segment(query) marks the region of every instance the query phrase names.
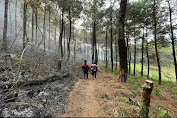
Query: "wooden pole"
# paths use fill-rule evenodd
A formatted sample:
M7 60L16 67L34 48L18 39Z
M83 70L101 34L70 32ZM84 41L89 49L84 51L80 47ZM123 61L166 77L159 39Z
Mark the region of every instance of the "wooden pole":
M147 118L148 118L149 109L150 105L150 101L151 93L153 89L153 82L149 80L146 80L146 83L142 86L143 88L142 96L140 108L140 117Z

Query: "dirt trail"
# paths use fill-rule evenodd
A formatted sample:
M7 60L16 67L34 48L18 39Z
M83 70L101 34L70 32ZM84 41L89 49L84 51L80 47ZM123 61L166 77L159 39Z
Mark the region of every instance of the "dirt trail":
M96 84L95 80L91 79L80 79L76 84L73 90L70 95L70 99L68 101L68 106L67 110L70 111L70 112L63 115L59 115L59 116L66 117L66 116L73 117L99 117L101 112L100 107L97 101L95 94L95 89L94 85Z
M136 103L136 101L140 101L141 97L141 93L138 93L138 88L134 89L133 87L128 84L119 82L118 83L117 76L112 75L111 73L107 73L100 69L99 70L98 75L96 79L92 80L94 79L89 74L89 79L85 79L81 78L76 82L72 92L71 92L68 100L67 101L67 109L65 114L61 114L57 116L60 117L138 117L139 115L139 108L136 104L134 105L126 101L130 98ZM154 116L159 117L159 112L157 108L158 104L161 103L161 105L170 109L176 112L176 107L172 105L176 101L170 97L167 99L160 99L160 97L153 94L152 97L151 111L150 116ZM132 91L136 91L136 95L132 93ZM169 93L163 93L168 97ZM175 116L176 116L176 113L170 112ZM158 102L154 102L157 101L158 99Z

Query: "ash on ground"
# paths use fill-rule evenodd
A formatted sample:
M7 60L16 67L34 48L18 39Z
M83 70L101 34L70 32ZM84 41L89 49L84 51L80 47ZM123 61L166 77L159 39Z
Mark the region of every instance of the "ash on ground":
M20 72L19 69L19 65L14 65L20 61L14 61L14 58L12 64L8 64L12 62L7 59L6 60L6 61L3 60L3 56L1 56L0 61L0 113L0 117L54 117L58 115L58 114L62 114L68 112L66 109L66 101L69 96L70 91L71 92L75 82L77 79L76 77L80 75L77 71L75 77L71 74L64 72L56 73L56 68L51 65L44 64L46 63L41 64L42 61L40 59L40 66L41 72L32 71L31 67L37 67L35 64L31 66L31 65L27 67L25 66L26 62L21 63ZM53 68L47 69L51 71L45 71L48 66ZM70 65L70 71L73 71L77 69L72 69ZM17 80L18 82L18 87L17 84ZM7 60L10 62L6 62Z

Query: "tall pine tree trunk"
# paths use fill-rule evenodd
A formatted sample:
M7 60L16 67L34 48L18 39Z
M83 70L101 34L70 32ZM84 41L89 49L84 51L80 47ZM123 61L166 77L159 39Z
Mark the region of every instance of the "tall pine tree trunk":
M38 34L38 14L37 10L38 10L36 6L36 11L35 16L36 26L35 31L36 29L35 36L36 36L35 39L36 37L35 42L35 46L37 46L37 42Z
M56 41L57 35L56 31L57 33L57 20L55 16L55 32L54 36L55 46L56 51L57 49L57 42Z
M44 51L45 53L46 41L46 9L47 11L46 6L46 0L45 1L44 15L43 26L43 37L44 47Z
M51 47L50 46L51 41L50 43L51 40L50 37L50 32L51 28L50 30L51 26L50 27L51 22L50 19L51 21L51 11L49 6L49 33L48 46L48 48L49 52Z
M15 7L15 37L17 37L17 10L18 0L16 0Z
M66 52L66 39L65 41L66 37L66 30L65 21L64 24L64 56Z
M95 63L97 63L97 57L96 59L97 55L96 42L96 21L94 21L93 26L93 52L92 57L93 55L93 62L95 59Z
M107 51L107 42L108 38L107 35L107 29L106 32L106 72L107 70L108 64Z
M9 18L10 30L11 35L12 33L12 23L11 10L11 3L10 2L12 1L7 2L9 3L9 9L8 7L9 11Z
M130 58L129 55L131 54L129 53L129 31L127 31L127 37L126 38L127 40L126 40L126 43L127 43L127 58L129 59L127 61L130 62ZM131 69L129 69L131 65L129 65L129 68L128 68L129 70ZM128 72L130 72L128 71ZM130 64L130 63L129 63ZM130 74L130 73L129 74Z
M158 67L159 77L159 85L161 85L161 69L160 60L158 52L157 39L157 26L156 13L156 4L155 0L154 0L153 13L154 27L154 34L155 46L155 50Z
M74 26L73 29L73 34L74 46L74 62L76 58L76 40L74 36Z
M110 48L111 52L111 70L113 73L113 38L112 25L112 8L111 10L111 16L110 20L111 30L110 28L111 36L111 44Z
M144 53L144 26L143 28L143 32L142 45L142 54L141 67L141 76L143 76L143 67L144 63L143 65L144 61L144 55L143 57Z
M122 82L127 82L127 49L125 41L125 29L124 31L125 23L125 18L126 12L127 0L121 0L120 7L119 15L118 24L119 28L118 26L118 34L119 38L118 43L119 49L120 65L120 73L119 77Z
M148 71L147 74L147 79L149 79L149 76L150 69L149 65L150 67L149 55L148 42L146 39L146 50L147 62Z
M136 34L135 27L134 25L134 44L135 42L134 47L134 77L136 73L136 42L137 44L136 40L136 36L135 38Z
M72 22L71 15L71 11L69 9L69 25L70 23L69 27L70 25L69 34L69 38L67 46L68 45L67 47L68 49L68 61L70 57L70 43L71 39L72 27Z
M177 84L177 68L176 55L175 48L174 35L173 31L172 18L172 9L171 9L169 1L168 1L170 16L170 24L171 34L172 46L173 56L175 69L176 81Z
M31 41L33 45L34 39L34 10L32 10L32 30Z
M26 26L27 18L26 14L27 10L27 4L26 0L24 0L24 7L23 11L24 9L23 14L23 49L25 49L26 45L26 39L25 41L26 35Z
M131 74L131 52L129 47L129 74Z
M7 52L7 32L8 18L8 4L9 0L5 0L5 8L4 12L5 10L4 15L4 23L3 36L3 45L2 48L3 46L3 51L6 52Z
M61 23L61 27L59 39L59 44L61 56L61 59L64 55L63 56L63 51L62 42L63 34L64 20L64 7L62 10L62 14L61 18L62 16Z
M115 48L116 56L115 54L116 58L116 65L115 69L117 73L117 68L118 56L117 58L118 54L118 45L117 47L118 44L116 36L116 33L115 36Z

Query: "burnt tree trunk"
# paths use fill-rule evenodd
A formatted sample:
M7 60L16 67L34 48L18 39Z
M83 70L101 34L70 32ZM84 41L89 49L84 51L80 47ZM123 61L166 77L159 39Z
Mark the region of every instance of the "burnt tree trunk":
M17 37L17 10L18 0L16 0L15 7L15 37Z
M50 44L51 43L50 40L51 42L50 36L51 30L50 32L51 28L51 9L50 11L51 8L49 6L49 33L48 46L48 48L49 52L51 47Z
M170 24L171 34L172 46L173 56L175 69L176 81L177 84L177 69L176 56L175 48L174 35L173 31L172 18L172 9L171 9L169 1L168 1L170 16Z
M32 10L32 27L31 31L32 29L31 39L31 43L33 43L34 39L34 10Z
M74 46L74 62L76 58L76 40L74 36L74 26L73 29L73 34Z
M146 82L143 86L142 99L141 98L140 112L140 117L144 118L148 118L150 103L150 99L153 88L153 82L148 80L146 80Z
M45 43L46 39L46 9L47 11L46 6L46 0L45 1L44 15L43 26L43 35L44 49L44 53L45 51L46 41Z
M156 4L155 0L154 0L153 13L154 27L154 34L155 46L155 50L158 67L159 77L159 85L161 85L161 69L160 60L158 52L157 39L157 27L156 14Z
M57 32L57 20L55 16L55 32L54 36L55 46L56 51L57 49L57 42L56 41L57 35L56 30Z
M127 49L125 41L125 32L124 34L125 30L124 31L125 23L125 18L126 12L127 0L121 0L120 7L119 15L118 24L119 24L118 33L119 38L118 43L119 49L120 65L120 74L119 79L123 82L127 82Z
M58 48L61 52L60 52L61 53L61 59L64 55L63 55L62 38L63 38L63 27L64 27L64 8L62 9L62 16L61 17L63 18L61 19L61 30L60 30L60 36L59 36L59 48ZM59 48L60 48L60 49Z
M12 33L12 23L11 10L11 4L10 3L11 1L8 2L9 6L8 8L9 12L9 18L10 30L11 35Z
M35 31L36 29L35 35L36 37L35 42L36 47L37 45L38 33L38 14L37 10L38 10L36 6L36 9L35 18L36 22L35 20L36 24Z
M8 4L9 0L5 0L5 6L4 19L4 23L3 36L3 51L6 52L7 52L7 32L8 18Z
M65 21L64 23L64 30L63 28L64 32L64 56L66 52L66 39L65 41L66 37L66 30Z
M26 35L26 26L27 18L26 14L27 8L27 4L26 0L24 0L24 7L23 11L24 9L23 14L23 49L25 49L26 45L26 39L25 41Z
M69 33L69 37L67 46L68 50L68 61L70 57L70 43L71 39L72 27L72 22L71 15L71 11L69 9L69 28L70 26Z

